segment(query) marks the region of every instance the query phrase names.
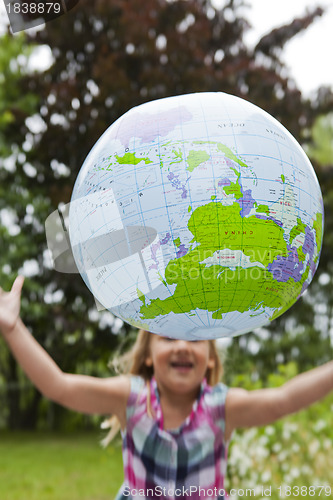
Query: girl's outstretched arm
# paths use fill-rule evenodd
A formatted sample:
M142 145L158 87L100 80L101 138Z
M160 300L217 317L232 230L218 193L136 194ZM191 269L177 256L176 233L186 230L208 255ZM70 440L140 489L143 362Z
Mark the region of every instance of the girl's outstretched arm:
M300 410L309 406L329 394L333 389L333 360L319 367L298 375L278 388L273 388L250 391L235 388L231 388L228 393L226 401L226 438L230 437L232 430L242 427L262 426L270 423L282 417Z
M125 376L106 378L97 378L88 376L64 373L36 340L32 336L19 317L21 289L24 281L22 277L18 277L15 281L11 291L7 293L0 289L0 330L12 353L27 375L40 392L48 398L70 409L89 414L115 414L119 419L123 427L125 426L125 417L126 405L130 389L130 380Z

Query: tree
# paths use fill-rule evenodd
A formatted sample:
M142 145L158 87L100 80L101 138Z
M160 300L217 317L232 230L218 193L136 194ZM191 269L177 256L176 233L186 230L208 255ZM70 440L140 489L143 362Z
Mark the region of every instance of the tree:
M148 0L143 4L138 0L95 1L81 0L77 7L66 15L47 24L43 30L27 38L26 46L47 45L52 50L51 66L42 73L24 75L19 82L22 94L38 95L38 111L33 122L26 119L26 115L17 118L14 129L9 127L6 133L7 145L15 139L18 145L25 144L24 157L17 158L14 173L3 172L3 182L11 182L25 190L27 200L20 204L5 191L4 203L12 207L15 212L19 232L11 241L12 249L7 260L13 272L24 260L34 260L36 270L26 284L23 302L23 316L29 327L66 371L75 371L78 364L84 365L88 353L96 363L99 359L105 362L120 338L128 337L107 334L109 327L93 317L94 303L78 275L70 277L53 271L47 261L43 226L47 216L60 205L68 203L77 173L86 155L104 130L128 109L145 101L173 95L199 91L224 91L252 101L275 116L300 140L304 129L310 129L316 116L328 108L325 100L311 102L303 98L279 57L284 44L323 13L318 9L274 31L252 49L245 47L243 36L249 25L244 16L244 1L228 0L219 9L209 0ZM252 339L250 335L234 341L233 359L243 359ZM271 354L272 362L287 319L275 323L273 338L277 339ZM258 360L266 370L272 370L264 358L266 352L259 351ZM125 324L122 331L128 333L129 329Z
M1 245L0 268L1 282L5 288L10 284L13 268L18 267L23 261L28 259L27 246L22 245L27 237L19 230L18 218L29 202L29 194L25 187L26 183L23 173L23 162L24 152L21 146L21 137L16 128L18 123L23 127L25 118L36 112L37 108L37 98L31 93L21 93L20 82L24 74L23 66L30 49L24 46L24 39L21 35L14 39L7 34L2 37L0 49L0 148L1 152L0 167L0 225ZM2 385L7 391L7 401L9 409L9 420L13 423L19 404L18 392L12 391L13 385L18 384L18 375L13 358L7 355L7 351L1 350L1 369L0 376L3 375ZM16 182L15 170L21 167L20 181ZM11 221L10 227L5 223L6 219ZM4 380L10 381L10 385L4 385ZM7 138L10 133L10 142ZM15 164L21 165L15 168Z

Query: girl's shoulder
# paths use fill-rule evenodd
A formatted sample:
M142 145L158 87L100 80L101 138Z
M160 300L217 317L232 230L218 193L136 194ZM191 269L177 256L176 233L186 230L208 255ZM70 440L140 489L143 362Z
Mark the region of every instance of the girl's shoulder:
M203 392L203 403L206 408L206 410L212 416L214 420L219 420L224 421L225 417L225 409L226 399L229 389L223 382L215 384L214 386L205 385Z
M127 419L142 405L146 405L147 399L147 395L149 394L149 390L147 381L143 377L136 375L129 375L130 391L127 403Z
M139 395L142 394L143 391L146 387L147 383L144 378L138 375L128 375L130 382L130 390L129 403L131 403L132 399L136 400Z
M213 400L217 400L219 403L221 400L225 401L226 396L228 392L230 389L228 386L221 382L218 383L212 386L210 386L206 384L206 392L207 396L212 398Z

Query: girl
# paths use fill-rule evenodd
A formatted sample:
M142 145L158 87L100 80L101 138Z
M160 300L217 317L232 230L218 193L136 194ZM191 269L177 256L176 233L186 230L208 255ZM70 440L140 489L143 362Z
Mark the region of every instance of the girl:
M228 443L234 429L242 427L261 426L307 406L328 394L333 388L333 362L299 375L279 388L248 391L242 389L230 388L219 382L221 367L213 340L191 342L166 338L141 331L132 354L133 361L130 374L103 379L86 376L64 373L30 334L19 317L20 301L23 278L18 276L9 294L0 289L0 329L14 355L30 379L45 396L70 409L91 414L112 414L119 422L122 431L125 480L117 498L163 498L224 499L223 483L226 467Z

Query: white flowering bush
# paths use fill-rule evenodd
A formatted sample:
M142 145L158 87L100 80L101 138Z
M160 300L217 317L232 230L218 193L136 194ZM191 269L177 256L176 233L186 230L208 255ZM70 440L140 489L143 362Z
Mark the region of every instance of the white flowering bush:
M270 498L276 500L283 498L333 498L333 492L333 395L329 395L325 399L298 413L284 418L266 427L248 429L235 432L232 438L229 450L228 471L226 483L226 491L238 490L239 494L232 495L232 498L242 498L251 496L257 498ZM271 377L270 386L281 385L281 373ZM295 368L291 366L288 370L289 374ZM264 488L266 495L261 494ZM320 490L319 486L326 486Z

